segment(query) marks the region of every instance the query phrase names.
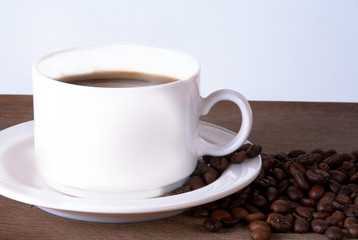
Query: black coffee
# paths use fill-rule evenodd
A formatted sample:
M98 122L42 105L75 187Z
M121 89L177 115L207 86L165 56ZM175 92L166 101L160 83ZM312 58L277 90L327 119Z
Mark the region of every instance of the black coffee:
M137 72L121 71L116 72L100 72L88 74L69 76L57 80L64 82L77 85L96 87L115 88L120 88L141 87L157 85L169 83L179 80L173 77L161 75L152 74Z

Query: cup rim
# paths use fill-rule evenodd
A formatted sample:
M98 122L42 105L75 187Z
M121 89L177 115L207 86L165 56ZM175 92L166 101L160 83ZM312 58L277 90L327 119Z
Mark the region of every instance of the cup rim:
M180 82L186 81L197 78L200 74L201 67L199 62L194 58L188 54L174 50L163 48L148 46L144 45L128 44L111 44L107 45L91 45L83 46L68 48L56 51L45 55L40 58L33 64L32 68L34 72L45 78L58 84L75 87L94 89L99 89L104 90L104 89L112 91L113 90L125 90L127 91L131 89L137 89L160 88L180 84ZM136 87L128 87L124 88L118 87L106 87L90 86L78 85L65 82L59 80L49 76L42 72L39 66L45 60L60 54L67 53L77 50L83 51L81 50L100 49L104 49L107 48L140 48L157 51L171 53L169 54L174 54L188 58L197 66L195 66L196 70L190 76L186 78L182 78L177 81L162 84Z

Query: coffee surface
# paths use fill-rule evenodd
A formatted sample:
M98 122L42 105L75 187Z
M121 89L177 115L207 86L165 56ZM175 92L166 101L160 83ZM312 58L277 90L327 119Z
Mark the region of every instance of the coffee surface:
M152 74L137 72L119 71L117 72L100 72L88 74L69 76L62 78L57 80L68 83L78 85L95 87L116 88L144 87L149 86L164 84L173 82L179 80L173 77L161 75Z

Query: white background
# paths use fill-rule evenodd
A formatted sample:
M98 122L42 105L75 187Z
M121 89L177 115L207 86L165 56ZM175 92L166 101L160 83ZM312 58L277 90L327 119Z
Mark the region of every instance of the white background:
M0 0L0 94L32 94L31 68L34 61L48 53L67 48L86 45L119 44L139 44L172 49L184 52L198 59L202 68L201 92L204 97L216 89L227 88L239 91L251 100L322 101L358 102L358 1L354 0L184 0L177 1L163 0L58 0L54 1L46 0Z

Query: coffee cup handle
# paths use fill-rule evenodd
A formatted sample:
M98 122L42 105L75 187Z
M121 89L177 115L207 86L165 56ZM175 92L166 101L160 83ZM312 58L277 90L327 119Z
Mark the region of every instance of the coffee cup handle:
M235 91L231 90L224 89L213 92L205 98L202 98L198 106L198 114L201 116L206 115L213 106L217 102L225 100L233 102L238 106L241 112L242 120L241 127L239 131L235 137L231 141L227 143L222 145L218 145L210 143L203 139L199 137L197 151L198 156L208 155L217 156L221 156L226 155L233 152L239 148L245 141L248 137L250 133L252 126L253 119L252 118L252 111L250 106L248 102L243 95Z

